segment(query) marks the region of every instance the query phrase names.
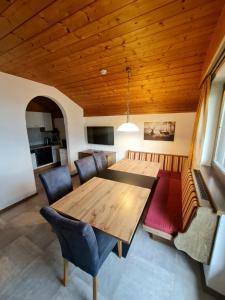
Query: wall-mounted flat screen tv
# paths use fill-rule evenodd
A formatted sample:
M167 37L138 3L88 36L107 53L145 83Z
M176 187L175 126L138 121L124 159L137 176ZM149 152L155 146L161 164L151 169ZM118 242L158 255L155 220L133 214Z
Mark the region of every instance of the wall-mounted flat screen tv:
M91 144L111 145L114 145L114 127L110 126L96 126L94 127L87 127L87 135L88 143Z

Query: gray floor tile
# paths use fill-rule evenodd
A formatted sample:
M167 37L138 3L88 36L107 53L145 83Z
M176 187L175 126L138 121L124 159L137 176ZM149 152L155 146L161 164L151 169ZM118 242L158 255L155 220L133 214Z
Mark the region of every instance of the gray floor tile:
M4 222L2 218L0 218L0 230L5 228L6 222L5 224L5 220Z
M56 293L59 288L60 283L58 279L53 271L40 256L32 262L24 271L23 273L14 280L14 282L8 285L8 288L4 288L0 295L2 300L20 300L18 299L25 300L48 300L52 298Z
M156 265L150 261L146 261L146 260L139 257L133 257L128 264L118 287L113 298L115 300L129 299L130 300L140 299L145 300L158 299L165 300L170 299L172 292L174 288L174 274Z
M47 205L47 198L38 180L38 188L39 194L0 215L0 300L7 300L77 300L85 300L92 299L92 277L69 263L69 284L66 288L62 285L63 267L63 261L59 244L54 233L39 213L41 207ZM98 275L98 300L202 300L211 300L215 299L202 291L199 264L170 245L150 239L147 233L140 226L136 233L127 258L120 259L112 252L103 265ZM78 185L78 177L73 177L74 188Z

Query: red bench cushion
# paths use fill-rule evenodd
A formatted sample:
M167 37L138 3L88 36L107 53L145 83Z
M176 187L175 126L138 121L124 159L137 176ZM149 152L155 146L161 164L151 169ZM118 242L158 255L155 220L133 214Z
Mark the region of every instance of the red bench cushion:
M158 177L166 177L175 178L181 180L181 173L177 172L166 171L164 170L160 170L158 173Z
M181 182L179 173L173 173L164 171L160 171L159 176L160 177L153 195L149 209L145 219L144 224L149 227L165 232L169 234L174 234L180 230L182 224L181 215Z

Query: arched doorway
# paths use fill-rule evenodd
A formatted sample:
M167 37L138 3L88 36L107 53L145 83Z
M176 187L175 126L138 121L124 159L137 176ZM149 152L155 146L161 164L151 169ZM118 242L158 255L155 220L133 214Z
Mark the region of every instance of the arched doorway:
M37 96L30 101L27 106L26 111L26 124L28 137L30 148L32 163L36 182L37 190L38 192L41 188L38 176L38 174L48 169L56 167L60 165L64 165L68 163L66 145L67 145L66 138L65 122L63 114L59 106L52 100L46 97L42 96Z

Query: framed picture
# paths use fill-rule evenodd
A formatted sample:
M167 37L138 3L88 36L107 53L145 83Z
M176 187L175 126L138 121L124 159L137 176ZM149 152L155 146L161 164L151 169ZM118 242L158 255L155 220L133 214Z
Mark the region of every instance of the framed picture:
M167 121L165 122L145 122L144 125L144 140L148 140L167 141L174 141L175 132L175 128L176 122Z

